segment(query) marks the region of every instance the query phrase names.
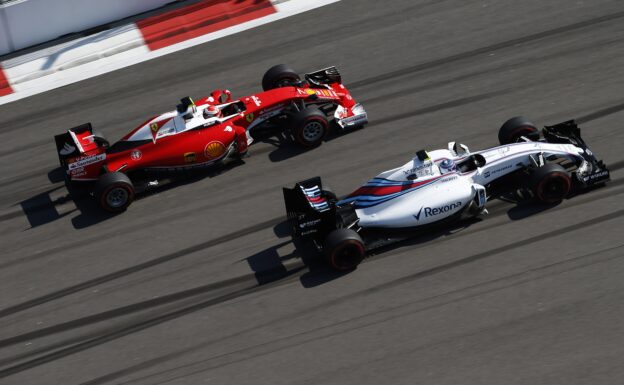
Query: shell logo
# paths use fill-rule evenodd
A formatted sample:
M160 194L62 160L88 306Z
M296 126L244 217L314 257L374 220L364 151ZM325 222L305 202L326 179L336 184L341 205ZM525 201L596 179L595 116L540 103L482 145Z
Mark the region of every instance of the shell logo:
M204 150L204 154L206 158L211 159L217 158L221 156L225 153L226 149L223 143L215 141L214 141L207 144Z

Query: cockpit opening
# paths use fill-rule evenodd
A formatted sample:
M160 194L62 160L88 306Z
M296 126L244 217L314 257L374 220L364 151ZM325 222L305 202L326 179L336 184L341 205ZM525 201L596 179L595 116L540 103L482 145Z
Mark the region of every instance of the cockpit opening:
M477 168L485 166L487 160L480 154L472 154L465 159L458 163L457 164L457 169L462 173L470 172L476 170Z

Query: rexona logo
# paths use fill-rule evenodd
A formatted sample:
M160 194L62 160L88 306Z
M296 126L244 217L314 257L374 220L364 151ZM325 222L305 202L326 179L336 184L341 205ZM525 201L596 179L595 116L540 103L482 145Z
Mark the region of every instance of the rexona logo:
M462 206L462 202L457 202L446 205L438 207L421 207L417 214L413 215L416 220L419 221L422 214L424 214L424 218L435 216L449 212L453 211Z

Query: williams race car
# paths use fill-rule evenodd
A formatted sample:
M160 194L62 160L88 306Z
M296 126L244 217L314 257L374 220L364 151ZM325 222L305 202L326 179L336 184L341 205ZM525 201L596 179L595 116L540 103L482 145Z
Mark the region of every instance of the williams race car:
M283 188L287 215L293 226L293 237L308 241L299 244L312 244L326 259L333 268L340 270L353 269L363 260L367 251L412 237L427 227L442 225L464 218L487 214L486 203L491 197L513 191L528 198L550 204L558 203L571 194L609 180L609 172L604 163L596 158L581 137L579 128L573 120L543 128L541 140L539 130L524 117L516 117L507 121L499 131L500 146L471 153L466 145L450 142L447 149L417 152L415 157L403 166L383 172L343 199L337 199L335 194L323 186L319 177L299 182L292 188Z
M183 98L176 110L151 118L112 145L88 123L71 129L55 138L60 164L65 169L68 183L88 185L101 206L106 210L116 212L125 210L132 202L136 191L142 188L137 182L145 176L178 174L193 169L222 165L229 160L243 156L251 143L277 135L291 138L302 147L311 148L320 145L330 129L330 122L340 130L364 126L367 122L367 115L363 107L355 101L342 83L341 76L335 66L304 75L306 80L301 80L296 72L284 65L277 65L267 71L262 80L263 92L233 101L229 90L215 90L211 95L195 102L189 97Z

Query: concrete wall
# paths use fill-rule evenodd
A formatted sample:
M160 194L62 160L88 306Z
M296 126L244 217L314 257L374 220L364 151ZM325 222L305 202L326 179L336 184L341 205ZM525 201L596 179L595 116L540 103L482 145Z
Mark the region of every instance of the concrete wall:
M173 0L24 0L6 3L0 6L0 55L16 50L52 40L66 34L78 32L156 8L171 2Z

